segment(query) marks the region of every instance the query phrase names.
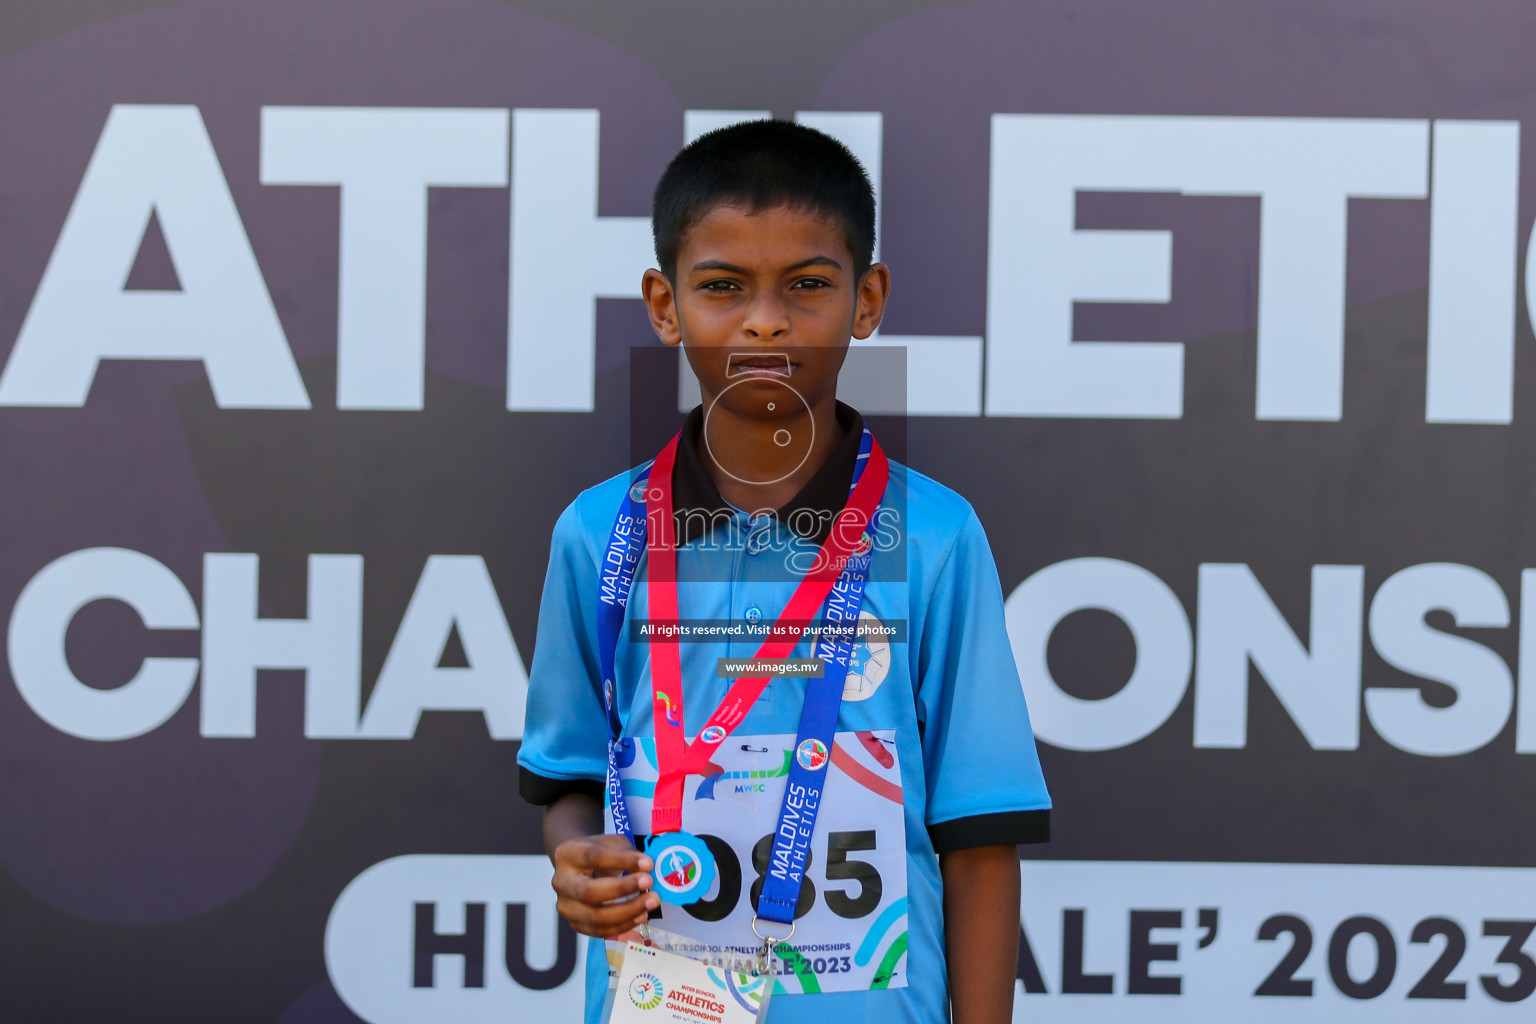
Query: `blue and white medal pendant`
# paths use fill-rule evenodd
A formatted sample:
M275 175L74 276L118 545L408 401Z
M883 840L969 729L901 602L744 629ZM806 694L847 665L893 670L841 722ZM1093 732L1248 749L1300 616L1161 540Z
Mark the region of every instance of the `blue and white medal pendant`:
M716 875L716 867L714 857L702 839L689 833L679 831L650 836L646 843L646 853L654 863L652 874L654 890L662 902L681 906L691 904L703 898L713 885Z

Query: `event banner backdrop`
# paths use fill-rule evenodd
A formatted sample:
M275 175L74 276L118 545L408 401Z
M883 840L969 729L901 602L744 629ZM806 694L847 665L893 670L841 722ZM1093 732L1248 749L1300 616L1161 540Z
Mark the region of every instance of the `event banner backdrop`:
M655 345L636 297L650 255L648 193L672 152L708 127L767 113L819 126L848 142L873 175L895 295L877 344L906 350L905 461L968 497L989 534L1055 810L1052 843L1024 851L1017 1021L1518 1021L1536 1007L1536 618L1536 371L1527 249L1536 210L1536 7L1513 0L1244 0L928 2L924 0L538 0L105 0L9 4L0 15L0 1012L3 1022L218 1021L228 1024L407 1024L577 1020L582 942L556 918L535 810L518 799L516 758L551 526L575 492L630 465L631 350Z

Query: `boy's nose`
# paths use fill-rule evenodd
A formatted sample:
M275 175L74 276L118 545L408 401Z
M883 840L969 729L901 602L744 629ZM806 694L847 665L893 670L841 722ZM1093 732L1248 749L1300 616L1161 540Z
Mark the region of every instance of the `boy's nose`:
M751 304L743 321L742 328L745 333L753 338L780 338L789 331L791 324L785 302L773 296L761 296Z

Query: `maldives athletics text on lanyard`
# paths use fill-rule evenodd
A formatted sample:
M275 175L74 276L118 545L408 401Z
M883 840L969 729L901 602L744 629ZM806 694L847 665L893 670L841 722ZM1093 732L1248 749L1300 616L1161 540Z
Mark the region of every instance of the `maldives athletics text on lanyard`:
M819 608L826 606L820 621L831 628L819 634L813 653L824 660L824 676L808 680L791 766L753 926L758 935L757 918L794 927L793 919L825 779L873 546L869 535L874 513L884 495L889 473L887 457L866 426L862 434L848 502L755 658L786 658ZM654 861L655 892L666 902L685 905L705 896L715 875L712 855L702 840L680 830L685 777L707 767L716 749L747 716L772 676L738 677L691 744L683 736L683 694L678 640L650 639L658 777L647 849ZM675 529L671 478L680 432L635 479L618 513L601 569L597 614L604 703L611 730L606 785L616 832L628 838L634 836L618 774L621 725L615 704L614 671L617 642L641 549L648 554L647 593L651 620L678 621ZM648 536L647 515L657 524L660 537Z

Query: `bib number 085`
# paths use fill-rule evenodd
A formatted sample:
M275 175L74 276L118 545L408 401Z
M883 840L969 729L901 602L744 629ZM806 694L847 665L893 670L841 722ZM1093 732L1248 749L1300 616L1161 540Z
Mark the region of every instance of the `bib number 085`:
M821 895L823 902L833 914L846 919L858 919L869 915L879 906L883 892L883 882L876 866L853 855L878 849L876 831L830 832L826 838L824 875L829 882L848 882L849 886L841 890L828 887ZM696 919L707 922L719 921L730 915L740 901L743 875L741 862L732 846L719 836L704 834L699 836L715 857L719 890L715 898L696 902L681 908ZM749 903L755 907L766 877L774 836L770 834L759 839L752 848L751 863L755 875L748 893ZM798 920L812 909L817 897L817 889L809 875L815 859L814 854L807 858L794 917ZM635 835L636 844L643 848L646 836ZM657 909L651 916L661 916Z

